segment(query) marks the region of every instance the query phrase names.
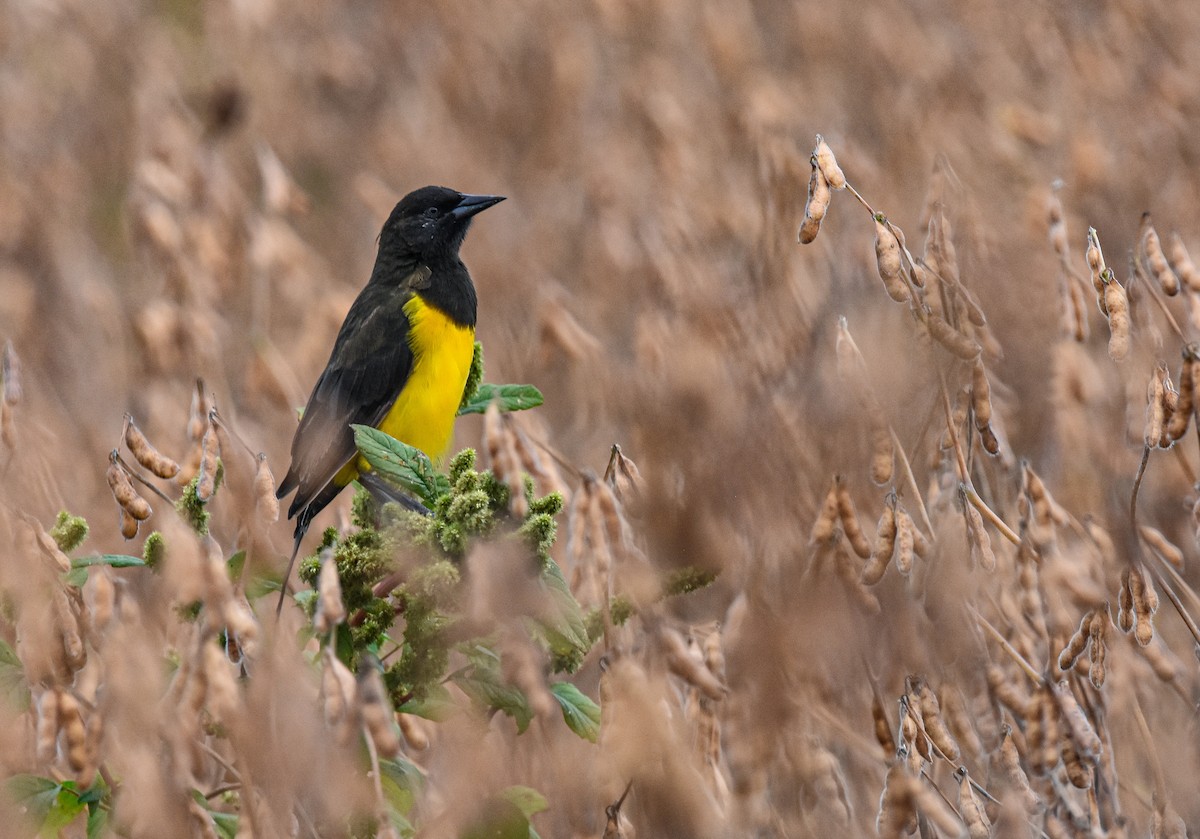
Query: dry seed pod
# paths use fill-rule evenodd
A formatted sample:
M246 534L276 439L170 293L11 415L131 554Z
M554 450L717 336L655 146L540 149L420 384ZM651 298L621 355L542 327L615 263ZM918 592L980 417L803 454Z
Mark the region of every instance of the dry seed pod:
M1147 387L1147 396L1146 415L1144 425L1144 445L1151 448L1157 447L1163 436L1166 418L1165 401L1165 390L1163 384L1164 367L1160 364L1155 370Z
M152 512L149 504L135 489L128 474L118 460L118 452L114 449L110 454L110 465L106 473L107 480L115 498L125 512L139 521L143 521L149 518Z
M1183 570L1184 556L1180 548L1172 543L1157 529L1149 526L1141 525L1138 529L1143 540L1162 558L1178 570Z
M139 464L160 478L167 479L174 477L179 471L179 464L169 457L163 454L152 445L136 424L130 414L126 413L124 438L127 446Z
M980 431L989 426L992 414L992 407L990 397L990 388L985 367L981 358L977 357L974 361L972 371L971 402L975 417L976 428Z
M814 157L811 161L813 167L809 187L809 198L805 210L805 215L820 223L826 215L831 199L831 190L828 182Z
M66 749L69 766L75 773L85 768L87 760L86 730L78 700L68 691L59 693L58 704L58 721Z
M886 291L895 302L906 303L910 298L910 291L903 277L903 266L899 242L888 221L880 212L875 215L876 230L875 247L878 271Z
M981 566L985 571L992 572L996 567L996 559L989 536L980 513L972 503L967 500L964 504L968 536L972 551L976 556Z
M991 830L988 818L973 788L968 774L962 770L961 775L959 793L959 809L963 822L967 825L969 839L989 839Z
M817 144L813 154L822 173L831 187L836 190L843 190L846 186L846 177L837 162L831 149L821 135L816 134Z
M1187 251L1182 239L1177 232L1171 235L1171 249L1170 260L1175 272L1189 289L1194 292L1200 292L1200 273Z
M331 549L326 548L322 553L318 584L318 601L314 616L314 630L319 634L325 634L346 619L346 614L337 566L333 558Z
M66 664L72 673L78 672L86 664L87 654L80 632L80 622L64 589L56 587L53 592L53 603Z
M871 546L860 526L849 491L840 475L835 481L837 509L844 533L853 550L860 558L867 559L871 554Z
M1173 441L1180 439L1186 433L1194 408L1194 382L1197 365L1195 344L1189 344L1183 348L1183 359L1179 377L1178 391L1175 407L1167 423L1166 436Z
M1051 192L1047 202L1047 213L1049 225L1048 233L1050 242L1061 263L1069 263L1069 249L1067 232L1062 205L1056 192Z
M214 423L210 421L208 429L204 433L201 444L202 457L196 489L196 496L202 502L210 501L216 491L216 476L220 454L219 438Z
M1098 691L1103 687L1106 675L1105 668L1106 649L1109 620L1107 608L1102 608L1097 610L1089 626L1090 641L1089 646L1089 680Z
M940 702L931 687L924 680L917 687L917 698L923 726L930 739L949 761L958 761L960 754L960 750L942 715Z
M361 716L380 756L385 757L394 757L399 754L401 745L394 721L394 716L389 699L378 670L372 663L365 660L360 664L357 682Z
M1069 684L1064 681L1055 685L1053 693L1062 719L1066 722L1070 736L1079 751L1080 756L1089 759L1100 756L1102 748L1101 740L1076 699Z
M1093 780L1092 766L1084 764L1073 741L1069 738L1063 738L1061 745L1061 755L1064 769L1068 779L1073 786L1079 789L1087 789L1091 787Z
M44 763L48 763L54 760L57 747L57 741L59 730L59 709L61 690L54 688L43 690L37 705L36 746L36 753L38 760Z
M1035 793L1030 784L1029 779L1021 765L1019 752L1013 739L1013 729L1005 724L1002 731L1002 739L999 751L999 763L1010 789L1018 794L1026 811L1032 814L1040 808L1040 797Z
M835 479L826 496L810 534L810 541L817 545L831 544L835 537L839 516L838 481Z
M806 215L803 220L798 233L798 241L803 244L808 244L815 240L820 228L820 222Z
M1107 269L1095 228L1089 228L1087 236L1087 246L1085 254L1089 266L1092 282L1097 295L1097 302L1101 312L1107 317L1107 310L1105 306L1103 274Z
M876 823L877 834L882 839L896 839L912 833L917 829L918 819L914 804L912 791L916 781L907 773L904 762L898 761L889 767L881 794Z
M1116 278L1111 269L1106 269L1102 277L1104 285L1104 302L1108 317L1110 329L1109 354L1114 361L1122 361L1128 356L1130 344L1130 319L1128 298L1125 289Z
M964 360L973 361L978 358L982 350L979 344L971 338L950 325L947 321L927 306L925 310L925 322L931 336L947 350L957 357Z
M907 576L912 570L915 552L915 526L910 516L903 509L897 509L896 514L896 569L902 575Z
M873 417L871 430L872 440L871 477L873 482L878 486L883 486L891 482L894 471L894 444L890 429L886 422L882 421L882 417Z
M429 747L430 741L424 727L419 718L411 714L397 713L396 716L398 724L404 739L414 751L424 751Z
M322 678L322 687L323 709L326 725L337 732L339 742L345 743L349 741L354 732L358 713L357 702L358 689L354 675L337 657L332 647L327 645L323 659Z
M924 558L928 557L930 550L930 542L906 511L900 510L908 519L908 523L912 533L914 545L914 551L917 556Z
M1076 631L1072 635L1058 657L1058 668L1065 673L1072 669L1077 659L1085 650L1091 636L1091 624L1096 612L1094 610L1085 612Z
M209 422L208 418L211 407L205 392L205 386L202 379L197 378L193 392L189 412L188 433L190 439L194 442L200 442L208 428Z
M935 792L931 785L922 783L914 777L913 796L913 802L918 811L938 830L948 836L958 836L961 830L961 823L957 815L939 792Z
M257 463L254 487L257 507L266 521L273 522L279 519L279 506L277 497L275 480L267 462L267 455L261 451L257 456Z
M1117 626L1122 632L1127 633L1133 629L1135 617L1134 618L1133 600L1131 590L1131 575L1130 570L1127 566L1122 573L1118 599L1118 611Z
M968 709L964 698L960 690L951 684L944 684L942 692L942 708L948 726L955 739L959 743L969 756L976 758L984 754L984 746L979 734L976 730L972 714Z
M877 526L877 534L874 551L864 567L861 580L868 585L873 585L879 582L892 558L897 538L897 520L895 508L890 503L885 505Z
M704 664L702 660L698 660L691 655L683 638L676 630L663 626L659 634L660 645L670 672L681 678L693 687L699 690L710 700L722 700L729 691Z
M994 697L1010 709L1015 716L1025 716L1032 701L1030 697L1024 695L1007 673L999 666L991 663L986 670L986 679L989 689Z
M1145 230L1143 235L1142 242L1149 267L1166 296L1176 296L1180 289L1179 279L1169 265L1163 250L1159 236L1150 222L1150 213L1143 213L1142 219Z
M882 749L884 758L890 760L896 753L896 745L892 729L887 717L885 710L877 692L873 692L872 702L872 713L875 737Z
M120 531L124 539L128 541L133 539L137 536L139 528L139 523L137 519L130 515L128 511L123 508L120 511L120 521L121 519Z
M1142 646L1149 645L1154 635L1152 617L1158 606L1157 594L1152 581L1146 578L1140 568L1136 566L1131 569L1129 588L1136 620L1134 630L1135 637Z

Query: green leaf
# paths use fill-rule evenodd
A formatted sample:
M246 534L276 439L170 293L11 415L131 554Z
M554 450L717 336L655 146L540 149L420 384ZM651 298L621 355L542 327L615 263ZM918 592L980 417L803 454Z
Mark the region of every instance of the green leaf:
M480 385L470 399L464 401L458 411L459 415L485 412L491 402L496 401L500 411L507 412L525 410L537 407L543 404L544 398L539 389L533 385L519 384L509 384L499 385L486 383Z
M212 810L209 802L199 790L192 789L192 798L207 812L213 822L216 834L221 839L236 839L238 828L238 815Z
M0 638L0 696L10 702L16 707L22 709L28 707L30 699L29 690L24 677L23 665L13 649L8 643Z
M81 588L85 585L88 579L88 572L86 567L73 567L72 570L64 574L62 578L65 584L72 587Z
M58 836L59 830L74 821L86 806L80 799L73 782L57 783L51 779L25 774L12 777L5 784L8 793L20 809L25 811L39 826L39 836L51 839Z
M481 813L461 835L461 839L532 839L535 835L527 817L518 806L502 796L495 796L485 801Z
M597 742L600 728L601 714L600 707L574 685L568 682L558 682L550 685L550 692L561 706L564 719L569 728L579 736L593 743Z
M527 786L515 785L500 791L499 796L513 804L528 818L538 813L549 809L549 804L543 795L536 790Z
M141 557L117 554L93 554L87 556L71 559L72 569L78 569L101 565L106 565L114 568L143 567L147 564Z
M436 722L443 722L454 714L457 708L449 692L442 684L430 685L423 699L413 698L398 707L397 711L421 717Z
M102 807L96 806L90 809L87 824L87 839L101 839L107 832L108 811Z
M450 490L448 479L436 471L428 457L421 451L388 435L380 430L364 425L352 425L358 450L379 476L413 493L428 507L432 507L438 498Z
M573 596L558 564L551 559L543 563L541 579L550 595L550 608L538 618L537 622L552 652L557 656L579 662L591 646L582 610L577 600Z
M484 666L482 662L451 675L455 683L472 699L487 708L492 708L502 711L514 719L519 733L523 733L532 719L533 713L525 696L518 688L503 683L499 672L498 663L493 666Z
M240 581L246 561L246 550L239 550L232 555L227 562L227 567L228 575L231 581L236 584Z
M419 769L412 763L402 758L380 760L381 786L386 799L396 813L407 816L423 786L424 779Z

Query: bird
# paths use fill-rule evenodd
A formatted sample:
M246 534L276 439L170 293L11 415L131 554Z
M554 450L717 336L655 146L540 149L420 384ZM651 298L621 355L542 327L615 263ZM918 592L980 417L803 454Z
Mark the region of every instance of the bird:
M280 500L295 491L287 516L295 519L294 546L283 580L277 615L282 608L290 575L302 541L314 517L370 466L358 454L351 425L368 425L418 449L437 463L446 455L474 353L477 293L458 251L475 215L504 200L505 196L461 193L447 187L427 186L409 193L396 204L379 234L377 255L369 280L353 302L338 333L325 368L316 381L292 440L290 468L276 491Z

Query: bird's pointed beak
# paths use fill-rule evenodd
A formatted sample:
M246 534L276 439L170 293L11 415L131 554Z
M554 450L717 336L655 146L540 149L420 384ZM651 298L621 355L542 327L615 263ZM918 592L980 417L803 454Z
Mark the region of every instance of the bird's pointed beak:
M504 200L506 196L468 194L464 194L455 208L451 211L451 215L457 219L467 219Z

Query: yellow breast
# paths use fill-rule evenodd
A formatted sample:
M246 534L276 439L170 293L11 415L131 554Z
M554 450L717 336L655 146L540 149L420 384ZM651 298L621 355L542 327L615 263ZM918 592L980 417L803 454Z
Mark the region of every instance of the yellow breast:
M410 323L408 339L414 356L412 371L398 398L379 427L384 432L423 451L437 464L444 458L451 440L453 425L473 356L474 329L457 324L439 310L428 305L415 294L403 307Z

